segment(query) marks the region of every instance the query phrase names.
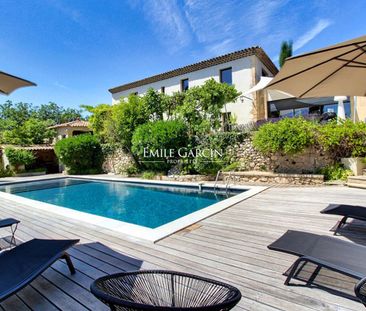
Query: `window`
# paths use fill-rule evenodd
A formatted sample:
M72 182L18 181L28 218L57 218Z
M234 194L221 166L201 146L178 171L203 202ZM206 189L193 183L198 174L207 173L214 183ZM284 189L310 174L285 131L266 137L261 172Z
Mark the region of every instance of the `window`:
M232 84L232 67L220 70L220 82L222 83L226 83L230 85Z
M181 80L181 91L183 92L188 90L189 88L189 81L188 79L185 79Z
M165 86L162 86L161 89L161 93L164 94L165 94Z

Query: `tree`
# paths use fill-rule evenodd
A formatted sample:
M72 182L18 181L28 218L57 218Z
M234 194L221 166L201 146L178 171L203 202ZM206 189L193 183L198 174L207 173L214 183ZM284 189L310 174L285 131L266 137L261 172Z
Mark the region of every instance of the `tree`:
M79 119L84 120L85 118L81 115L82 111L77 109L71 108L64 108L61 110L60 123L64 123L73 121Z
M165 111L167 104L168 100L166 95L159 92L151 88L149 88L144 96L142 97L146 108L149 115L149 119L152 121L161 120L163 119L163 114Z
M14 104L10 101L6 101L5 103L0 105L0 119L5 120L14 121L15 124L22 124L33 115L34 111L31 104L21 102Z
M281 47L279 59L279 64L281 68L284 64L286 59L287 58L292 56L292 46L293 44L291 40L287 41L283 41L281 45Z
M85 109L91 114L89 118L89 122L94 134L104 143L106 143L111 140L110 133L110 124L109 120L110 120L112 116L113 106L106 104L101 104L94 107L92 106L87 106L85 105L81 107Z
M174 92L172 95L167 97L165 108L165 112L168 120L173 118L176 117L177 109L179 107L183 105L185 97L186 92Z
M235 101L240 94L234 87L225 83L218 83L213 79L208 80L201 86L194 87L185 92L186 93L182 105L177 107L177 114L187 123L191 135L202 134L210 132L211 129L218 129L221 125L221 110L227 103Z
M34 115L34 117L43 120L52 120L53 124L57 124L69 122L77 119L81 119L82 118L81 111L73 108L64 108L52 102L47 103L49 104L43 104L35 110Z
M126 148L130 151L132 136L134 131L138 126L148 122L150 117L149 112L143 99L136 95L132 94L126 99L121 99L120 103L113 106L111 119L106 122L106 125L111 136L113 140L119 142Z
M53 137L55 133L53 129L48 129L52 122L48 121L45 121L33 118L29 118L31 119L26 120L23 124L12 129L3 131L2 138L3 143L19 145L23 145L42 144L49 140Z
M52 102L42 105L39 107L33 107L32 104L20 102L21 103L14 103L10 101L6 101L4 104L0 105L0 143L15 144L27 145L32 144L40 144L53 137L54 131L48 128L50 125L71 121L81 117L81 111L71 108L63 108Z

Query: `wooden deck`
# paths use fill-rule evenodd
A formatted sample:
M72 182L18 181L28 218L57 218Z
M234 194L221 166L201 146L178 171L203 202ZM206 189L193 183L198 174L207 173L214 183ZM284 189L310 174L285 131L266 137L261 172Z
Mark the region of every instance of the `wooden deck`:
M295 281L293 286L283 286L284 278L282 274L294 260L293 256L267 250L266 246L288 229L304 230L322 234L330 234L329 229L335 224L338 217L322 215L318 212L330 202L365 204L366 194L365 190L340 187L292 188L282 187L269 189L189 228L155 244L134 240L120 234L53 214L3 200L0 201L0 217L15 217L22 220L17 233L17 238L24 241L34 237L43 238L81 238L81 243L69 251L78 272L73 276L69 275L65 262L59 261L16 295L6 300L0 305L3 310L108 310L105 306L93 297L89 290L90 283L100 276L120 271L151 268L159 268L183 271L218 279L233 284L241 290L243 297L236 310L296 310L300 311L321 310L364 310L361 304L346 297L347 293L351 293L355 281L329 271L322 271L311 287L300 281ZM341 238L351 240L358 243L366 243L366 232L360 227L355 226L347 230L343 230ZM312 267L307 267L301 278L312 272Z

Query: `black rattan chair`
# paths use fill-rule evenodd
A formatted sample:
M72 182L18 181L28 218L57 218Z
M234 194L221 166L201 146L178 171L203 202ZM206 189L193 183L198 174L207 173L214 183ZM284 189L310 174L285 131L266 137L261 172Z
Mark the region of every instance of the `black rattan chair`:
M230 285L210 279L184 273L162 270L142 270L105 276L94 281L91 286L92 293L99 299L109 306L111 310L195 310L199 311L220 310L230 310L241 300L241 292L236 288Z
M355 290L354 288L355 294L360 301L366 306L366 278L362 278L355 286Z

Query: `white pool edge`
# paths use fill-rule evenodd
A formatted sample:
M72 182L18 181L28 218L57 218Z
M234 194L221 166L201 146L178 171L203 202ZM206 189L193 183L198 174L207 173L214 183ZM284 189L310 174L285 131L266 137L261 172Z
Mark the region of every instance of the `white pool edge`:
M17 195L4 192L0 192L0 197L14 202L26 205L31 207L60 215L64 217L69 217L76 220L101 227L107 229L135 238L146 240L154 243L181 230L218 213L269 188L262 186L250 186L230 185L230 189L237 190L243 190L243 192L180 218L166 224L153 229L101 216L99 216L47 203L18 196ZM130 182L144 184L150 184L172 186L183 186L198 187L200 183L188 182L160 181L150 180L143 180L135 178L127 178L88 176L69 175L63 178L76 178L92 180L102 180L109 181ZM203 183L204 188L214 188L214 184L207 183ZM218 185L217 188L226 189L224 185ZM40 180L33 180L28 182L47 181L44 179ZM16 184L20 182L10 182L9 184ZM21 181L23 183L28 181Z

